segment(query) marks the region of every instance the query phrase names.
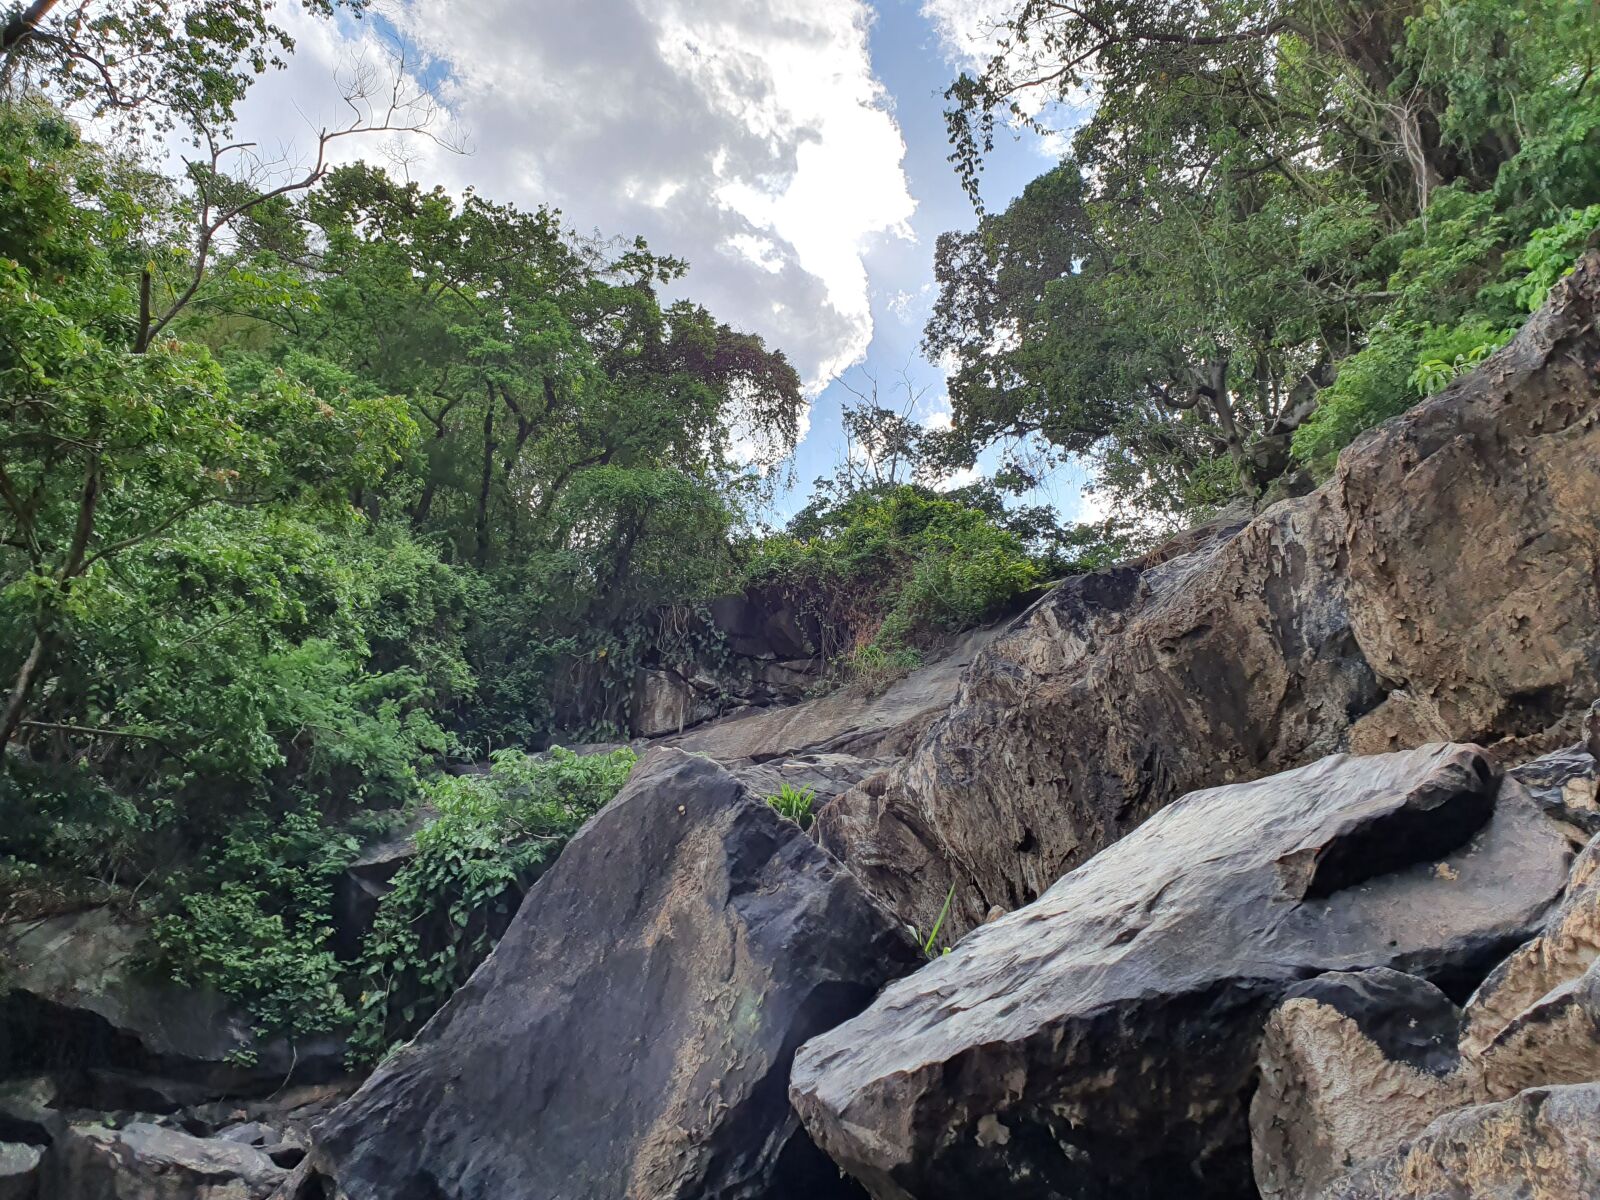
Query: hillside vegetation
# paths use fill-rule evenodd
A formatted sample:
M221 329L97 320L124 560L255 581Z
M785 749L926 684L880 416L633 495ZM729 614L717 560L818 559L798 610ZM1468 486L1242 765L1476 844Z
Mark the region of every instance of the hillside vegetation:
M413 1031L479 962L537 873L626 780L632 754L535 756L552 745L619 740L626 731L567 703L575 663L620 696L667 627L709 638L689 616L730 592L776 596L821 624L836 677L902 671L942 636L988 620L1038 584L1106 565L1223 506L1305 489L1359 433L1433 392L1507 340L1600 227L1600 26L1589 0L1233 3L1204 9L1139 0L1025 0L998 59L950 89L953 159L974 185L999 120L1049 124L1053 100L1092 100L1067 156L1004 210L939 239L928 356L951 362L952 429L933 432L874 395L847 412L854 454L781 531L757 522L802 426L803 385L783 353L691 301L689 265L634 237L579 236L558 213L430 187L367 164L276 172L251 157L234 114L251 81L293 50L263 2L131 0L85 22L5 26L0 112L0 916L29 915L109 896L149 917L158 968L242 1000L266 1030L348 1033L366 1058ZM332 884L367 838L430 820L360 950L334 951ZM1076 528L1027 503L1043 457L1089 456L1112 519ZM350 124L324 137L434 136L429 99L357 81ZM193 145L184 169L165 173L147 149L168 133ZM964 489L942 483L999 445L1002 469Z

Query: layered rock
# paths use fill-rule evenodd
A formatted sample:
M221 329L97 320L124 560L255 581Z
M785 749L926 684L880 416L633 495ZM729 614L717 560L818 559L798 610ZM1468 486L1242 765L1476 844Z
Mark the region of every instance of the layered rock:
M1513 342L1479 369L1346 449L1333 480L1311 495L1278 503L1244 527L1214 529L1195 546L1066 583L1013 623L974 663L950 712L933 724L890 775L847 793L821 814L819 837L912 924L927 929L954 885L953 929L971 928L993 906L1017 908L1186 791L1269 774L1344 748L1366 753L1443 740L1537 739L1553 726L1567 729L1600 683L1600 296L1600 256L1591 255Z
M352 1100L316 1129L313 1161L352 1200L477 1200L513 1196L726 1200L849 1194L801 1130L785 1094L792 1054L802 1041L861 1010L885 980L912 969L919 957L902 928L838 864L714 763L681 752L662 751L642 762L626 789L584 828L531 893L492 956L411 1044L382 1066Z
M1568 841L1514 780L1501 781L1476 746L1434 746L1362 760L1339 755L1275 778L1193 793L1058 882L1033 904L982 926L918 974L892 985L860 1016L808 1043L796 1058L790 1094L816 1142L881 1200L938 1200L989 1194L1015 1200L1237 1196L1251 1194L1246 1101L1255 1074L1258 1042L1270 1008L1295 984L1322 971L1384 967L1420 975L1459 995L1500 957L1531 934L1567 880Z

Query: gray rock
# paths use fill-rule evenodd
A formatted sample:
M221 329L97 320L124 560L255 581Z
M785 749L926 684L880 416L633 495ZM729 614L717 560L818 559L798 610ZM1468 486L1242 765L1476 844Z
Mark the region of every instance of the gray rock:
M314 1130L314 1161L351 1200L497 1200L508 1197L715 1200L849 1195L848 1187L805 1137L785 1095L790 1061L800 1042L861 1010L884 981L913 968L919 957L902 928L839 865L714 763L681 752L661 751L645 759L624 791L580 832L532 892L488 961L410 1044L381 1067L352 1100Z
M1243 527L1218 527L1142 561L1066 582L1011 625L974 663L953 706L930 726L886 780L845 794L819 817L819 838L912 925L928 928L953 884L952 931L976 926L992 904L1017 908L1184 793L1293 767L1338 750L1372 753L1443 740L1492 742L1536 736L1577 715L1600 691L1600 594L1593 583L1600 538L1600 257L1591 254L1507 348L1450 387L1346 449L1333 479L1311 495L1277 503Z
M1532 1088L1504 1101L1459 1109L1439 1118L1401 1150L1344 1178L1321 1193L1321 1200L1573 1200L1600 1194L1600 1083Z
M1527 787L1535 800L1549 815L1574 827L1585 840L1600 832L1600 771L1594 758L1585 746L1575 745L1514 768L1510 773Z
M339 1069L344 1049L336 1039L311 1039L292 1047L283 1041L257 1044L249 1017L213 991L180 986L149 971L144 964L144 928L104 907L0 925L0 956L8 965L8 987L0 999L0 1076L66 1069L107 1069L156 1077L192 1088L177 1103L190 1103L200 1095L279 1086L292 1070L301 1079ZM234 1065L237 1052L254 1049L258 1065L248 1069Z
M881 1200L1005 1196L1010 1200L1242 1196L1251 1190L1245 1099L1254 1077L1259 1038L1270 1007L1297 982L1323 971L1385 967L1420 975L1457 994L1535 929L1565 882L1570 854L1566 840L1514 780L1500 786L1477 747L1435 746L1361 760L1340 755L1269 779L1191 794L1060 881L1036 902L973 931L948 954L889 988L859 1017L809 1042L796 1058L790 1095L816 1142Z
M49 1076L35 1076L0 1082L0 1142L17 1142L35 1145L47 1145L65 1130L66 1120L59 1110L61 1106L61 1091L56 1080Z
M73 1127L51 1149L44 1160L39 1200L87 1200L91 1197L124 1200L267 1200L288 1175L257 1148L224 1141L202 1139L151 1124L136 1123L119 1130L95 1125Z
M34 1200L38 1193L40 1166L43 1150L35 1144L0 1142L0 1200Z
M1586 740L1585 744L1589 754L1596 760L1600 762L1600 699L1590 707L1585 719Z

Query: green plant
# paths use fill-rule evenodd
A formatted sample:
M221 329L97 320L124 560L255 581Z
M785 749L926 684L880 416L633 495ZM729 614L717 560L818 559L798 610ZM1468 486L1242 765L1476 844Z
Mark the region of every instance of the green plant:
M951 948L948 944L936 952L934 948L937 943L938 936L947 917L953 900L955 886L953 883L948 891L936 921L924 940L913 926L912 934L918 940L922 954L930 961L949 953Z
M439 815L416 834L416 856L398 872L361 950L360 989L352 1054L358 1061L376 1061L396 1040L411 1036L484 959L513 916L524 892L570 837L622 787L637 757L628 749L585 757L557 747L538 759L513 749L495 753L488 775L438 779L426 787L426 798Z
M812 811L816 793L811 789L802 787L798 788L785 781L780 784L780 792L766 797L766 802L783 817L799 825L803 829L809 829L814 819Z

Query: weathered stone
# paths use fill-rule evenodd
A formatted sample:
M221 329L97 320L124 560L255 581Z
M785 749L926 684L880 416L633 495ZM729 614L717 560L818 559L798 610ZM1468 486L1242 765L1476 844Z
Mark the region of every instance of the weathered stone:
M137 1122L119 1130L94 1125L73 1127L52 1146L44 1161L39 1200L86 1200L90 1197L124 1200L267 1200L288 1175L257 1148L230 1142L195 1138L180 1131Z
M1036 902L979 928L915 976L891 985L863 1015L808 1043L797 1056L790 1095L817 1142L882 1200L1004 1195L1010 1200L1240 1196L1250 1192L1246 1097L1254 1076L1259 1038L1270 1007L1294 984L1320 971L1386 967L1418 974L1459 995L1494 961L1533 932L1566 881L1569 844L1513 780L1497 786L1489 763L1475 746L1437 746L1360 760L1339 756L1269 779L1191 794L1061 880Z
M334 1038L307 1040L294 1047L282 1041L258 1044L247 1015L207 989L182 987L144 968L144 928L103 907L0 926L0 957L8 966L7 989L0 996L0 1076L25 1072L109 1068L161 1078L191 1089L175 1103L191 1103L203 1094L279 1086L292 1071L299 1077L313 1077L340 1067L344 1048ZM235 1065L239 1051L254 1050L258 1064L249 1070Z
M641 763L628 787L578 834L533 891L491 957L410 1045L384 1064L354 1098L315 1130L315 1161L351 1200L483 1200L517 1196L729 1200L849 1194L801 1130L784 1092L793 1051L803 1040L860 1011L884 981L913 968L919 956L903 929L840 866L713 762L678 752L661 751Z
M0 1142L0 1200L34 1200L37 1195L41 1160L44 1151L36 1144Z
M1581 746L1573 746L1514 768L1510 773L1526 786L1537 803L1553 818L1571 825L1584 841L1600 832L1600 771L1588 750Z
M1502 1102L1463 1108L1442 1116L1399 1151L1344 1178L1323 1192L1320 1200L1575 1200L1600 1193L1600 1083L1534 1088Z
M1163 555L1066 582L1014 623L975 662L956 701L885 780L841 796L819 818L819 837L910 923L927 929L953 884L952 930L975 926L992 904L1017 908L1186 791L1269 774L1340 749L1387 750L1438 739L1488 742L1537 734L1573 715L1600 690L1600 360L1600 255L1590 255L1510 345L1477 370L1346 449L1333 479L1310 496L1278 502L1238 532L1224 526L1177 558Z
M1397 1149L1448 1108L1478 1101L1475 1076L1463 1071L1458 1045L1460 1013L1441 991L1417 977L1383 969L1354 973L1329 973L1290 989L1267 1023L1260 1054L1261 1076L1250 1109L1254 1179L1264 1200L1302 1200L1340 1178L1357 1164Z
M1597 700L1591 707L1585 719L1586 739L1585 745L1589 753L1595 760L1600 761L1600 700Z

